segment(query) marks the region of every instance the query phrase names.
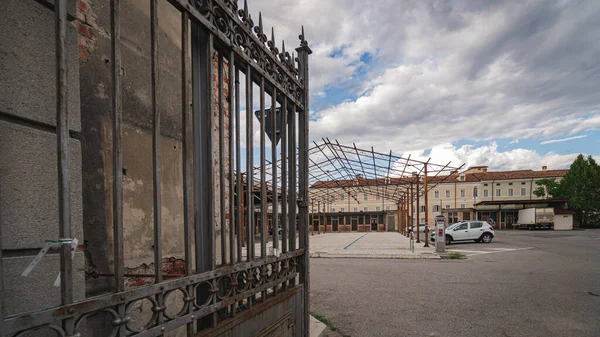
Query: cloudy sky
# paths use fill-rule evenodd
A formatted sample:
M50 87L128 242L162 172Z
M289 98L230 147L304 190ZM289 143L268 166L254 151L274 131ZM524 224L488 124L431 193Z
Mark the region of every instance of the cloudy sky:
M310 60L311 120L311 139L317 141L324 137L384 152L392 151L417 158L430 158L436 162L472 165L490 165L492 170L511 169L540 169L543 164L552 169L567 167L578 153L600 155L600 5L600 1L532 1L366 0L248 0L255 22L261 9L266 30L274 26L277 41L285 37L287 49L298 44L297 36L303 24L313 53Z

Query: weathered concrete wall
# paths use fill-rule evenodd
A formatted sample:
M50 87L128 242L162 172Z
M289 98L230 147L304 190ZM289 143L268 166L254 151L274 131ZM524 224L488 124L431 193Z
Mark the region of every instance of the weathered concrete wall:
M13 314L60 305L60 288L52 286L60 270L59 255L54 252L43 259L28 278L20 275L44 244L44 239L59 239L58 216L58 185L56 139L56 120L54 12L34 0L3 0L0 15L0 108L0 226L2 237L4 296L6 314ZM71 135L70 146L70 180L72 235L83 243L82 212L81 146L78 138L81 127L80 118L77 49L77 31L69 24L67 36L68 64L68 121ZM75 255L73 289L75 299L84 298L84 257L79 251ZM69 1L68 13L75 14L75 1Z
M122 2L122 71L124 192L124 243L125 265L128 272L148 271L153 262L153 222L151 78L149 2ZM83 169L84 183L91 188L84 192L84 226L89 251L95 266L101 271L110 271L113 262L112 195L112 149L110 55L110 20L107 0L85 0L83 7L80 0L80 11L77 16L87 28L78 30L85 33L83 39L80 35L79 46L82 99L83 154L86 159ZM161 147L160 154L163 244L163 258L184 258L183 204L182 129L181 88L180 13L167 3L160 1L159 6L159 72L158 107L161 113ZM110 288L109 280L96 279L88 283L88 294L96 294ZM217 264L220 264L220 205L216 199L215 208L215 229L217 233ZM214 149L215 193L219 194L219 149L217 144ZM215 87L214 109L215 141L218 145L218 88ZM172 272L166 263L164 267L166 273ZM144 282L129 282L129 284L140 284Z
M153 261L153 197L152 174L152 133L149 2L122 2L122 70L123 144L123 209L125 266L129 272L146 269ZM90 254L97 270L104 272L111 271L113 262L112 193L112 143L110 53L110 23L109 0L100 0L80 0L79 20L84 19L87 29L80 29L88 35L79 41L80 52L82 99L83 154L87 161L83 169L84 183L92 188L84 192L84 228ZM183 258L183 203L181 129L181 82L180 51L176 35L181 31L165 34L163 28L166 22L180 22L178 14L168 3L160 1L159 10L159 24L161 28L159 35L159 109L161 113L161 149L160 154L163 242L163 257ZM92 295L109 290L111 280L95 279L88 282L88 293ZM134 282L128 284L144 284Z
M122 39L121 43L122 63L123 149L123 203L124 249L126 273L139 274L152 274L154 247L153 216L151 75L149 2L143 1L122 2ZM92 268L103 272L112 271L113 260L112 187L112 142L110 56L110 16L108 0L80 0L77 16L80 25L79 50L81 89L83 169L84 191L84 229ZM180 14L165 1L159 1L159 72L158 105L161 115L160 151L163 273L182 274L184 261L182 136ZM94 295L108 291L112 287L110 278L88 279L87 295ZM217 265L220 261L220 206L217 199L215 206L215 229L217 233ZM214 148L215 194L219 196L219 147ZM152 283L153 278L126 278L126 287L134 287ZM151 315L150 307L139 304L140 322L146 315ZM218 109L214 109L215 140L218 145ZM171 336L185 336L185 327L167 334ZM180 296L173 296L167 300L169 307L181 300ZM215 106L218 106L218 88L215 87Z
M58 238L57 179L55 117L55 75L53 11L34 0L5 0L0 14L0 122L0 223L2 231L3 271L7 315L60 304L59 288L51 286L59 271L58 255L54 254L45 258L28 279L19 275L42 246L45 239ZM77 300L112 290L112 278L84 279L84 269L110 273L113 263L112 248L112 153L110 51L110 8L108 0L69 0L68 56L70 152L72 234L83 243L75 257L74 293ZM130 273L152 273L153 254L152 121L151 102L149 1L124 1L122 5L122 75L124 187L123 193L125 266ZM159 109L161 113L161 148L160 152L163 267L164 273L183 273L184 242L183 223L183 193L180 34L180 13L164 1L159 1ZM229 155L227 145L222 149L214 145L215 199L216 264L221 261L220 234L228 234L228 224L223 231L220 221L219 193L222 187L226 192L226 210L229 206L228 182L221 187L219 176L220 164L228 173ZM215 144L218 144L218 86L214 87L214 103ZM127 285L132 287L149 283L150 279L130 278ZM225 133L228 129L227 97L230 93L225 89ZM225 151L225 162L219 163L219 151Z

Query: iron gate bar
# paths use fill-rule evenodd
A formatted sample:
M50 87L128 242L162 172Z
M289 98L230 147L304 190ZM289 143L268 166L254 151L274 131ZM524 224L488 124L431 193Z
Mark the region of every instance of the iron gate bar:
M212 61L213 41L211 34L196 24L192 24L192 65L193 79L192 83L194 127L194 149L195 154L194 163L195 177L194 192L196 227L195 235L196 257L196 272L204 272L215 268L215 233L213 224L214 218L214 197L213 150L211 146L213 138L213 121L212 106L213 98L212 87L213 65Z
M226 233L226 220L225 193L225 186L226 182L225 175L225 165L224 161L225 155L224 142L224 118L225 120L224 111L224 64L223 51L217 51L218 59L218 119L219 123L218 136L219 166L219 197L220 219L220 229L221 233L220 237L221 251L221 264L227 264Z
M230 263L233 264L238 260L235 256L236 248L236 235L240 235L239 231L235 231L236 215L234 197L234 187L236 181L233 166L234 168L234 159L238 156L234 156L234 100L231 99L235 91L233 82L235 78L235 53L230 50L228 61L228 95L227 99L228 105L228 139L229 187L229 224L230 240L229 245L230 259ZM236 310L235 306L232 311L234 314Z
M5 314L4 299L5 288L4 285L4 277L0 277L0 321L1 323L4 319ZM3 240L2 235L2 226L0 226L0 271L4 272L3 271L3 249L2 244ZM0 200L1 202L2 195L1 190L0 193ZM0 213L0 222L2 219L2 217Z
M273 247L276 252L279 248L278 219L279 213L278 204L279 200L278 195L277 172L277 166L272 164L272 207L271 226L273 229ZM277 162L277 120L276 116L277 110L277 90L274 86L272 93L271 100L271 148L272 162Z
M288 226L291 230L292 223L288 221L287 214L288 216L287 180L288 182L287 169L288 162L286 153L287 147L287 117L288 113L287 97L283 94L283 102L281 106L281 144L280 148L281 164L280 173L281 171L281 209L282 235L281 239L282 243L282 253L286 253L288 250ZM276 151L271 165L276 162ZM276 170L273 170L275 176L276 176ZM275 177L275 182L277 181Z
M244 215L242 207L243 203L243 189L244 184L241 169L241 142L240 119L240 82L239 69L235 66L235 136L236 140L235 142L236 152L235 156L236 166L236 200L237 207L235 221L236 219L236 226L238 235L237 248L238 253L237 262L242 262L242 254L243 256L242 247L242 223ZM232 69L234 65L232 62Z
M260 76L259 86L260 94L260 179L261 185L260 193L261 197L260 204L261 213L260 220L260 246L261 258L267 257L267 245L266 241L268 217L267 212L267 186L265 162L266 160L266 123L265 100L265 84L264 77ZM267 274L266 268L260 271L260 278L266 278ZM267 294L266 288L261 294L261 299L263 302L266 298Z
M309 143L309 95L308 91L309 85L309 78L308 57L312 52L305 39L304 28L302 26L301 42L301 46L297 48L299 64L299 72L305 87L303 92L304 96L302 100L304 104L304 109L300 110L298 115L299 125L299 189L300 201L299 206L300 242L300 246L308 252L309 248L308 232L307 230L308 216L309 178L308 180L309 163L308 159ZM309 257L307 253L302 256L300 267L300 282L305 286L304 297L304 317L309 318L310 294L310 280ZM304 331L310 331L309 326L309 320L305 318L304 323Z
M181 13L181 71L182 109L182 130L183 146L182 150L183 184L184 230L184 238L185 276L189 276L193 274L192 265L192 253L191 249L192 241L194 220L193 213L193 198L192 191L189 186L194 184L193 173L193 144L192 121L191 111L189 107L189 99L188 72L190 68L188 56L189 48L189 42L188 38L189 30L189 20L188 13L185 11ZM194 324L190 322L186 324L187 336L191 337L195 331ZM186 285L187 294L193 294L194 290L192 285ZM193 311L190 305L184 310L188 315ZM183 300L187 303L192 300L190 295Z
M292 106L289 113L287 134L288 136L288 147L287 151L288 161L288 174L289 178L288 193L288 222L290 227L289 240L289 247L292 251L296 249L296 225L297 219L296 215L297 211L297 169L296 138L296 122L297 118L296 109L296 105L292 102L290 102Z
M152 143L153 188L153 195L154 235L153 239L155 284L163 282L162 271L162 214L160 168L160 156L161 116L158 107L158 99L157 88L159 84L158 55L158 0L151 0L150 6L151 52L151 101L153 118ZM163 323L163 312L166 308L164 304L164 293L158 293L155 298L156 302L155 312L156 318L156 324L159 325Z
M253 103L253 92L252 87L253 83L251 78L252 72L252 68L248 67L245 74L246 83L245 87L246 93L246 103L245 107L246 113L246 185L247 189L246 198L246 213L247 211L246 228L247 231L246 236L247 260L249 261L254 258L254 224L253 220L254 202L254 186L253 179L254 175L253 170L253 121L252 117ZM252 301L249 301L249 305L251 306Z
M266 257L266 240L267 214L267 201L266 180L265 159L266 161L265 144L266 125L265 112L265 88L264 77L260 76L259 88L260 110L260 176L261 188L260 193L261 197L260 204L261 213L260 220L260 250L261 258ZM252 111L252 107L250 110L247 108L248 111Z

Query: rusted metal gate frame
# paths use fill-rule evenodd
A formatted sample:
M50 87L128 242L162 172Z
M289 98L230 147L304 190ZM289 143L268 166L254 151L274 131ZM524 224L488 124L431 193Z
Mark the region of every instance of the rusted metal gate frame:
M63 245L60 252L61 290L61 306L4 318L3 293L0 304L1 336L16 336L39 330L53 330L60 336L77 336L80 328L87 318L102 313L111 315L113 324L111 336L158 336L185 325L190 337L201 327L195 323L209 316L208 327L217 327L217 311L227 308L234 317L244 300L250 308L258 293L266 295L269 288L277 298L277 290L295 287L303 291L303 332L308 335L309 280L307 223L308 219L308 118L309 114L308 57L311 53L302 31L297 58L275 48L274 36L269 42L263 31L261 17L258 26L254 25L247 8L238 9L236 0L165 0L181 12L181 36L184 216L186 277L163 281L162 273L159 152L160 138L160 112L158 108L158 0L150 0L153 136L154 236L155 284L125 291L124 279L122 116L121 99L120 0L111 0L111 45L113 157L114 293L74 302L72 288L73 267L71 246ZM228 173L231 182L241 182L239 130L240 121L239 70L246 75L246 106L252 107L252 83L259 84L261 92L261 120L265 118L264 92L267 88L273 99L272 110L279 101L288 120L287 136L282 138L282 157L284 164L281 170L282 199L288 203L283 225L282 252L279 256L266 256L265 251L265 226L263 221L261 257L255 258L253 236L246 235L247 259L242 261L241 232L241 217L252 223L253 211L244 213L230 201L230 213L237 230L229 230L230 259L219 266L215 266L214 202L215 198L212 150L213 143L212 92L213 84L213 55L218 52L220 149L224 146L224 111L223 80L225 59L229 67L229 89L235 78L235 104L229 104L229 124L235 124L236 136L229 127L229 148L232 152L236 138L236 173L231 166ZM71 238L68 135L66 43L67 17L67 0L55 0L57 124L59 222L61 238ZM145 298L152 303L154 315L149 325L140 331L129 328L128 310L133 303ZM166 314L164 298L177 289L183 293L185 304L179 315L173 317ZM188 31L192 31L192 86L193 112L189 107L188 73L190 66L188 59ZM253 186L252 146L247 146L248 186ZM196 274L192 273L191 229L195 227L196 258ZM231 184L229 192L241 203L241 183ZM247 108L248 124L248 144L252 144L252 112ZM221 222L224 226L225 191L220 189ZM299 247L296 247L295 229L296 213L299 219ZM221 164L220 179L223 187L226 174ZM261 146L264 153L264 123L262 123ZM264 178L265 153L261 157L261 169ZM273 184L277 181L276 167L273 167ZM224 258L226 237L221 235ZM296 118L298 122L298 144L296 144ZM273 161L277 160L276 148L272 150ZM251 202L251 193L246 193Z

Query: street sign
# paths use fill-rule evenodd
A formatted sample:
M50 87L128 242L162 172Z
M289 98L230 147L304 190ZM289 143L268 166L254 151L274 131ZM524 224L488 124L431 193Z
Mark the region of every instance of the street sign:
M267 136L272 142L274 137L274 141L277 146L281 138L282 118L282 111L281 107L277 107L275 112L276 126L276 134L273 138L272 131L272 125L271 120L272 112L272 108L265 108L265 131ZM261 118L261 110L255 111L255 116L258 118L259 122L262 122L260 116Z

